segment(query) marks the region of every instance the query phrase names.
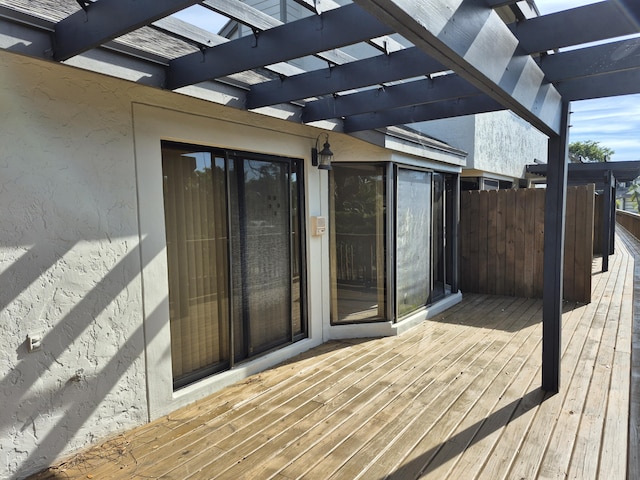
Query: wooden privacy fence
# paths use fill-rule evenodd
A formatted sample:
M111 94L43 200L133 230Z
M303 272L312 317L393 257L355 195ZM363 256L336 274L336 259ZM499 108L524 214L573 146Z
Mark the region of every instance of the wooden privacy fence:
M520 189L518 190L476 191L462 192L461 199L460 232L460 283L462 291L534 298L541 298L543 290L543 262L545 189ZM594 221L594 185L567 188L567 201L564 273L564 300L590 302Z

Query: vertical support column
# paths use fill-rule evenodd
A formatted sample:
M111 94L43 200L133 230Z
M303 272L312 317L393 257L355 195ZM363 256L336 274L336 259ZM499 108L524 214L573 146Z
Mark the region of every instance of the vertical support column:
M459 247L460 241L459 237L460 209L460 174L456 174L454 182L452 195L453 221L450 228L452 228L451 237L453 240L453 250L451 270L453 274L451 288L452 293L457 293L459 289L459 257L460 251Z
M602 272L607 272L609 264L609 256L611 249L611 220L612 190L611 186L612 180L612 172L608 169L604 175L604 187L603 191L604 197L604 203L602 211Z
M612 254L615 252L615 241L616 219L616 185L617 181L612 171L611 180L611 193L612 197L611 206L611 215L610 220L611 224L610 235L610 249L609 253Z
M548 144L548 155L547 184L545 206L544 255L542 370L542 389L548 392L558 393L560 384L560 373L562 314L564 247L566 207L567 173L567 153L569 102L563 102L560 135L549 139Z

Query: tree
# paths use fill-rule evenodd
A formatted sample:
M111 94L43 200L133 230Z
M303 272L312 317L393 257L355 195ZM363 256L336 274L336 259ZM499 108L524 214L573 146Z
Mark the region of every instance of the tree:
M572 142L569 146L569 153L575 156L581 157L587 161L592 162L607 162L615 152L611 149L605 146L601 146L599 142L591 140Z
M636 208L639 214L640 212L640 186L637 182L638 179L637 179L633 181L633 182L630 186L628 190L628 191L631 195L630 194L630 199L631 201L636 203Z

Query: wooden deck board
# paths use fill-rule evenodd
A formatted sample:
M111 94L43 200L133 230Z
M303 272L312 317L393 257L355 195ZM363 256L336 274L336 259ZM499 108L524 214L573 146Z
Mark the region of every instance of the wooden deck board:
M640 399L638 295L640 247L622 231L608 272L600 273L597 261L592 279L593 302L589 304L567 304L563 318L563 339L561 392L553 396L541 391L541 300L485 295L466 295L462 303L398 337L327 343L275 368L258 374L159 420L123 434L37 476L41 479L83 478L250 479L381 479L540 478L621 479L638 477L638 440Z

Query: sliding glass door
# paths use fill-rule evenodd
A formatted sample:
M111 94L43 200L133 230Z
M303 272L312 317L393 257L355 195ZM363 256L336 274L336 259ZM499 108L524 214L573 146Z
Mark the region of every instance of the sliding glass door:
M231 367L234 363L303 338L307 332L304 310L304 246L301 234L301 184L298 180L300 162L296 160L198 148L164 142L162 152L169 288L171 347L174 382L176 388L208 375Z
M293 235L291 221L297 221L297 217L292 218L288 185L290 176L288 163L248 159L234 156L230 161L231 176L232 248L234 288L234 315L235 359L239 360L282 344L291 341L293 330L291 319L292 299L292 272L291 259ZM296 286L296 298L300 297L300 282Z
M435 302L451 292L451 283L456 278L453 267L455 256L455 230L446 228L449 222L452 226L457 220L455 196L451 191L457 183L457 175L447 174L389 164L383 165L357 164L334 164L330 179L331 309L332 324L346 323L399 320Z

